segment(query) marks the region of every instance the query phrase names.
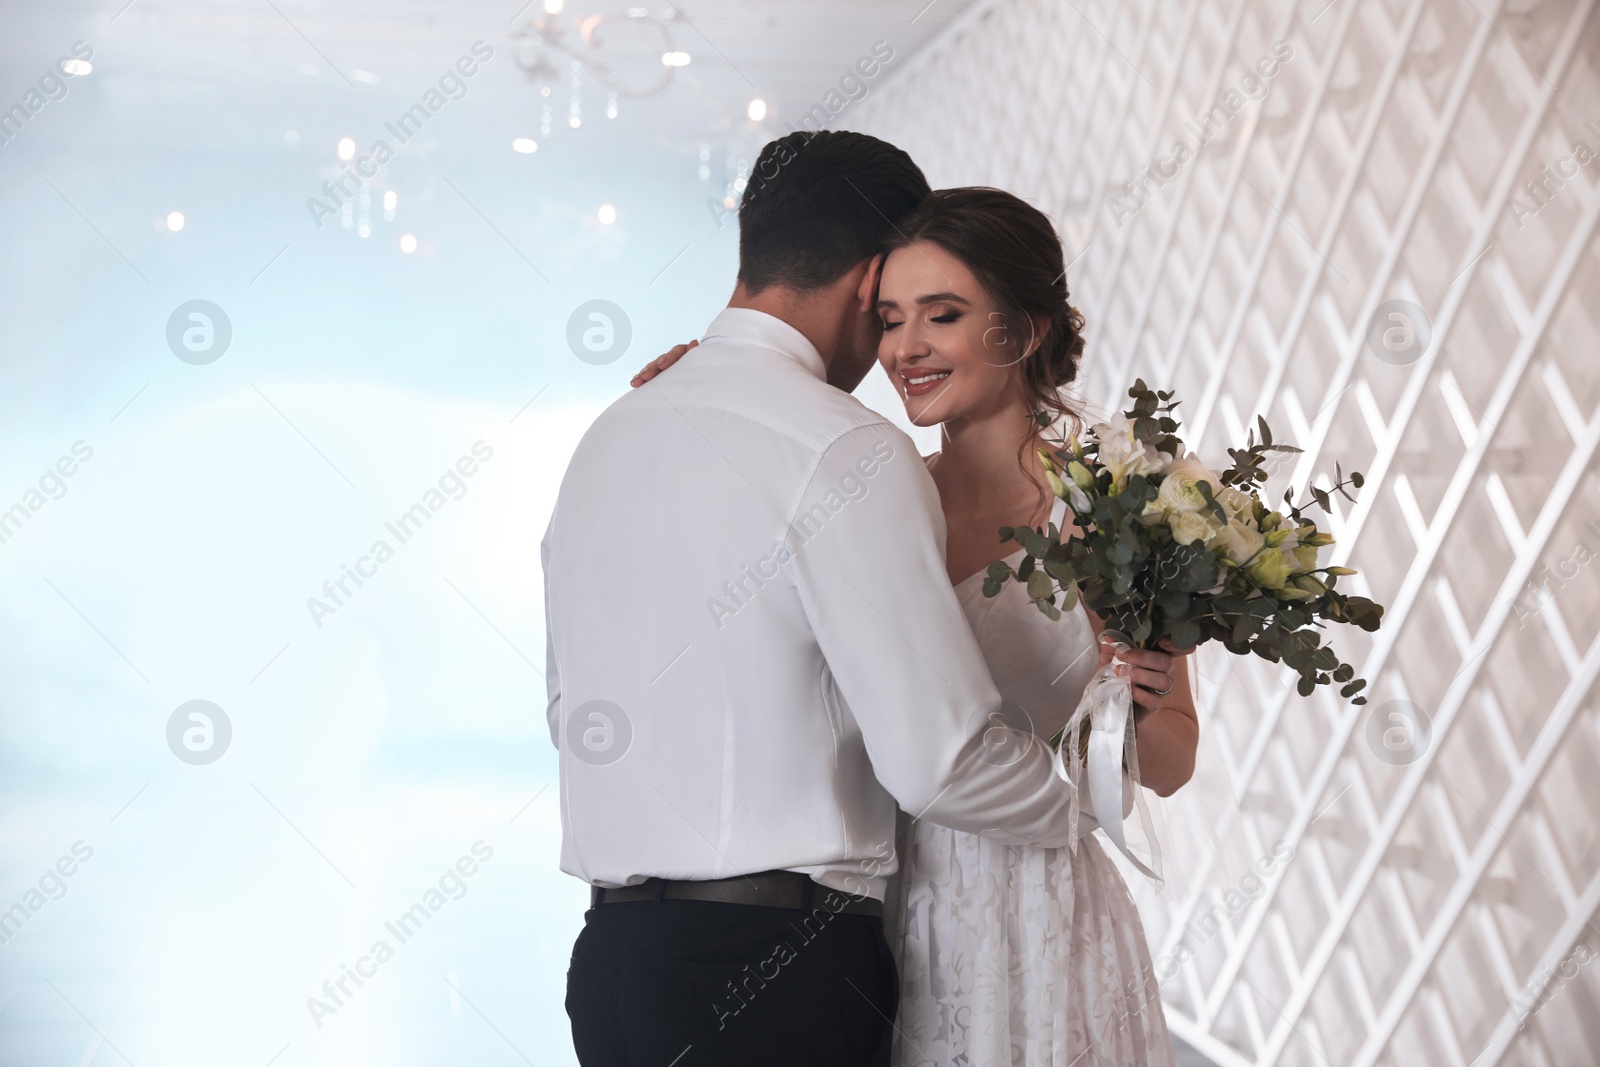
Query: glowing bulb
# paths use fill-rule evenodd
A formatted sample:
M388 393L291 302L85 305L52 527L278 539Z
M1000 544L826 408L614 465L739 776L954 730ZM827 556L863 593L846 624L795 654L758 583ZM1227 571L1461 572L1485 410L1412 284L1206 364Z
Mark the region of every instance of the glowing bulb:
M393 190L389 190L384 193L383 200L383 206L386 211L393 211L397 205L398 200L397 193Z
M347 136L340 139L337 146L337 155L340 160L347 161L353 159L356 146L353 138Z
M402 253L409 255L415 251L418 244L416 237L411 234L405 234L400 237L399 246Z
M538 149L537 142L530 138L520 137L514 139L511 144L512 149L516 152L523 154L534 154Z
M571 115L568 120L570 128L578 129L581 125L581 118L576 115Z
M182 230L185 224L185 217L181 212L173 211L166 216L165 223L168 230L175 233Z
M370 236L371 231L370 226L366 224L362 224L358 229L358 233L361 238L366 238Z
M761 121L766 117L767 111L767 103L763 100L759 98L750 101L747 109L747 113L750 120L757 122Z
M60 66L63 73L70 76L83 76L92 72L92 64L87 61L78 59L67 59L61 62Z
M564 0L544 0L543 7L544 11L548 14L554 15L560 13L564 6Z
M672 67L684 67L690 64L692 58L688 53L680 51L665 52L662 56L662 63L667 66Z
M603 225L610 225L616 221L617 215L616 209L611 204L605 204L600 206L597 213L598 221Z

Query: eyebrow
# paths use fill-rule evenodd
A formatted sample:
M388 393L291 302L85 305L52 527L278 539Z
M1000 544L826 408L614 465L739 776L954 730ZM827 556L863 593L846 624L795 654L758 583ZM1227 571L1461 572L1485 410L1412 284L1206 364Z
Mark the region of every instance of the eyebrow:
M970 306L970 301L966 298L951 292L937 292L919 297L915 302L919 306L925 306L931 304L945 302L953 302ZM891 300L881 299L877 303L877 308L898 307L897 303Z

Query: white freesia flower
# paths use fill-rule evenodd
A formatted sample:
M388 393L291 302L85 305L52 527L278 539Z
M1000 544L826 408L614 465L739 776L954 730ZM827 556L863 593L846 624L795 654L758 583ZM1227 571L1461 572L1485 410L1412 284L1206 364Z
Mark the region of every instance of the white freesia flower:
M1132 476L1140 474L1149 475L1166 471L1170 457L1153 447L1137 440L1134 435L1134 423L1120 412L1108 422L1097 423L1091 429L1099 444L1098 461L1111 471L1114 491L1120 491Z

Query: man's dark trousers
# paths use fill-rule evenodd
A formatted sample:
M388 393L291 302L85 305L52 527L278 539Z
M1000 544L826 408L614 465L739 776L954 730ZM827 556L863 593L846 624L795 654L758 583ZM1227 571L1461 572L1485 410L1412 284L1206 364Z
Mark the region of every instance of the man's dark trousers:
M606 904L589 910L573 951L565 1001L577 1054L582 1067L870 1067L887 1063L890 1031L898 1003L898 975L877 916L833 913L820 903L811 912L722 902L668 899Z

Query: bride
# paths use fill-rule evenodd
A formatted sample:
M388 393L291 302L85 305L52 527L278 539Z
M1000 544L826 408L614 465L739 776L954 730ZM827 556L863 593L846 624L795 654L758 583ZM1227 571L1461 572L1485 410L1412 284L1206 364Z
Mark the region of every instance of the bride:
M1033 608L1020 584L1007 583L996 599L983 596L983 573L1015 546L998 542L999 527L1058 523L1065 538L1074 528L1066 508L1051 494L1034 451L1046 447L1033 414L1082 426L1062 391L1076 378L1083 320L1069 304L1061 244L1048 218L1019 198L987 187L935 191L903 226L883 264L878 305L884 331L877 355L915 425L941 425L942 448L925 460L940 497L947 528L947 571L1004 702L1001 715L1042 742L1063 727L1096 669L1114 660L1100 621L1080 603L1053 622ZM900 814L897 848L901 871L886 903L885 930L900 970L901 995L893 1046L894 1067L1092 1067L1174 1063L1147 940L1125 883L1095 834L1083 837L1075 851L1010 845ZM1131 649L1116 656L1119 671L1134 682L1137 760L1143 786L1167 797L1191 776L1199 731L1182 655ZM691 346L679 346L641 371L637 385L669 366ZM1085 831L1097 825L1085 810Z
M999 527L1057 522L1066 537L1073 529L1070 512L1050 493L1034 450L1050 447L1038 434L1034 411L1081 426L1062 391L1077 375L1083 320L1069 304L1060 243L1047 217L1025 202L999 190L972 188L935 191L907 223L883 267L878 304L885 329L878 356L916 425L941 424L942 450L927 458L947 524L947 570L1003 699L1009 723L1047 739L1063 726L1096 669L1111 660L1101 621L1081 604L1052 622L1031 605L1021 584L1007 583L992 600L981 592L986 567L1016 546L998 543ZM1143 929L1121 876L1096 837L1085 837L1075 851L1014 846L901 815L898 958L902 992L894 1055L896 1065L1171 1064L1173 1055ZM1138 765L1144 785L1165 797L1191 775L1199 731L1182 661L1166 652L1131 650L1119 658L1134 683Z

